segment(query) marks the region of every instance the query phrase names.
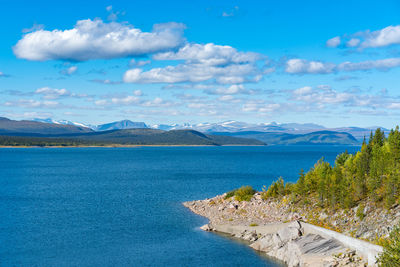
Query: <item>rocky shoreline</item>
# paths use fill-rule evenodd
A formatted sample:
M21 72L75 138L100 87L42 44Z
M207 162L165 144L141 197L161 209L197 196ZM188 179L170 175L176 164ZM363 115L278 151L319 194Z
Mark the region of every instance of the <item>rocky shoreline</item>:
M381 251L381 247L323 228L319 231L316 226L308 224L307 220L301 210L293 211L291 205L272 199L263 201L260 191L254 195L250 201L238 201L233 198L226 198L226 194L220 195L210 199L184 202L183 205L195 213L209 219L209 223L201 228L206 231L214 231L228 234L236 238L247 240L252 248L264 252L268 255L284 262L289 266L332 266L375 266L375 256ZM376 228L368 231L380 232ZM326 217L322 211L319 216ZM340 242L336 236L340 236L340 240L345 242ZM352 246L353 242L359 245ZM350 215L347 220L352 220ZM328 235L323 231L329 231Z

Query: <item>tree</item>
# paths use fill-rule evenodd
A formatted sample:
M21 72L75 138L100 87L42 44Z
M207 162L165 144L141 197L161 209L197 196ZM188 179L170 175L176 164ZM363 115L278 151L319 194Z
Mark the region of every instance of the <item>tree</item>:
M378 265L382 267L399 267L400 265L400 225L397 225L392 231L388 239L384 244L383 248L384 248L383 252L378 259Z

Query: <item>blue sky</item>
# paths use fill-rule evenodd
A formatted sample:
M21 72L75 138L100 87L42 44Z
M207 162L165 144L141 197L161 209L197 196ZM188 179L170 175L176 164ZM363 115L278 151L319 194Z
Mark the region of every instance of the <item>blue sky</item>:
M53 118L96 124L123 119L153 123L193 123L232 120L260 123L275 121L281 122L318 123L329 127L344 126L368 126L377 125L390 128L398 124L400 111L400 1L217 1L64 1L2 1L0 56L0 115L14 119Z

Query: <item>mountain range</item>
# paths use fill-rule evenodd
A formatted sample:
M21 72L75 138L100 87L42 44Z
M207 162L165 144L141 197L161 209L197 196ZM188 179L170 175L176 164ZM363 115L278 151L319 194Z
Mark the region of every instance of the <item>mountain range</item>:
M139 129L156 130L161 132L165 132L183 130L190 130L208 135L217 136L221 140L221 136L254 139L264 143L280 145L307 144L338 144L349 145L360 144L364 137L369 137L370 132L379 127L368 127L364 128L356 127L349 127L327 128L321 125L310 123L301 124L299 123L258 123L260 124L242 122L231 120L218 123L178 124L160 124L150 125L143 122L136 122L129 120L124 120L98 125L87 125L82 123L65 120L40 119L17 121L10 120L6 118L0 118L0 135L15 135L19 136L23 135L44 136L52 135L65 136L75 136L82 134L89 136L94 140L105 136L114 140L115 135L114 131L132 129ZM127 135L132 135L134 132L119 132L125 139L134 140ZM107 132L104 136L100 132ZM387 129L381 128L387 133ZM120 142L122 137L117 138ZM149 131L146 133L155 133Z

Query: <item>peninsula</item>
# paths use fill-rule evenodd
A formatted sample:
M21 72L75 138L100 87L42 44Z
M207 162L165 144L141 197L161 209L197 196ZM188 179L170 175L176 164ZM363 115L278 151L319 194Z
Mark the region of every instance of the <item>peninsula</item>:
M225 233L249 241L251 247L284 262L289 266L379 266L399 266L399 234L400 210L400 182L398 172L400 164L400 133L398 126L387 137L379 128L370 137L368 143L364 141L361 150L353 155L346 152L338 155L333 166L321 158L306 174L301 170L297 183L287 183L281 178L260 192L255 191L251 186L245 186L209 199L185 202L184 205L194 212L209 219L209 223L201 228L207 231L215 231Z

